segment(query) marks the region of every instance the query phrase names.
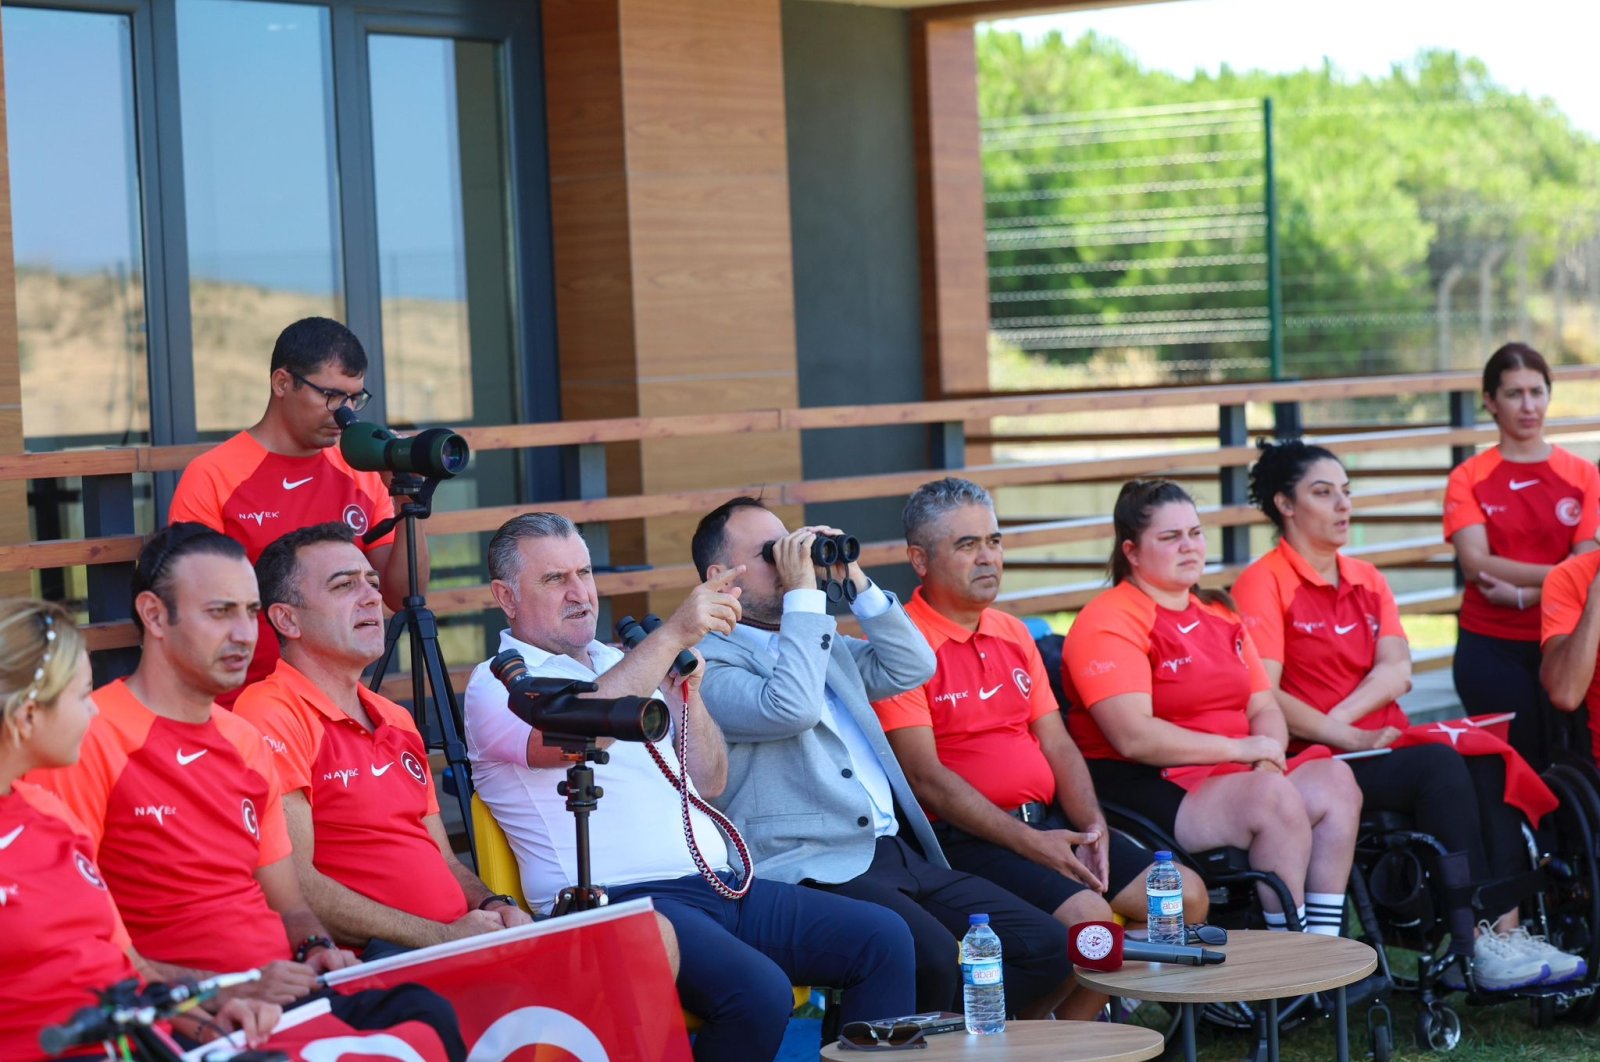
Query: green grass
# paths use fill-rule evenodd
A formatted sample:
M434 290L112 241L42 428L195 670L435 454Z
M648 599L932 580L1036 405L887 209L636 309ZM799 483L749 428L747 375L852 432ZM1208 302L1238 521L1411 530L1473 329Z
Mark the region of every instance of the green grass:
M1462 1020L1462 1039L1455 1051L1441 1055L1418 1046L1415 1033L1417 1009L1410 997L1396 992L1391 1001L1395 1059L1433 1059L1439 1062L1488 1062L1515 1058L1521 1060L1584 1060L1600 1056L1600 1028L1562 1021L1543 1031L1534 1027L1530 1004L1524 1000L1483 1007L1466 1007L1463 995L1452 996L1449 1001ZM1284 1035L1280 1043L1283 1062L1323 1062L1336 1056L1332 1018L1317 1018ZM1202 1023L1197 1034L1198 1057L1203 1060L1238 1060L1250 1047L1249 1035L1217 1029ZM1351 1009L1348 1026L1351 1058L1370 1057L1366 1007ZM1166 1012L1154 1004L1145 1004L1134 1016L1135 1021L1164 1031L1168 1018Z

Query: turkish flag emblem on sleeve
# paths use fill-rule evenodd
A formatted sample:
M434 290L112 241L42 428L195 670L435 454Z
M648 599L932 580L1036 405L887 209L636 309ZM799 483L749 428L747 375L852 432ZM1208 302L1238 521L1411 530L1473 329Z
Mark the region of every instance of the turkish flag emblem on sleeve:
M1472 718L1417 725L1406 729L1392 746L1397 749L1424 744L1448 744L1463 756L1499 756L1505 763L1505 802L1519 809L1535 827L1544 816L1559 805L1558 799L1528 763L1491 728L1505 722L1501 716L1476 717L1489 725L1481 725Z
M628 1062L632 1060L692 1061L683 1017L654 911L648 900L638 900L439 945L328 974L325 982L343 993L418 983L438 993L454 1005L471 1062ZM412 1021L380 1033L332 1030L326 1016L297 1029L275 1034L267 1046L288 1051L295 1062L338 1062L374 1059L432 1062L441 1056L433 1032L422 1026L423 1037L410 1036Z

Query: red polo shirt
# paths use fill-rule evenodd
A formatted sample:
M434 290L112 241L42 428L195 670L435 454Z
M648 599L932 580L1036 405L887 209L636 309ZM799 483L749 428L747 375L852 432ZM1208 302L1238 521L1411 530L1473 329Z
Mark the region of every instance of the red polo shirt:
M1275 549L1248 566L1231 590L1246 627L1262 658L1279 662L1284 666L1280 684L1284 692L1326 713L1353 691L1373 668L1381 637L1405 637L1395 600L1381 572L1370 563L1340 554L1338 560L1339 585L1331 585L1284 539ZM1373 731L1389 725L1404 730L1411 724L1398 704L1393 702L1364 716L1356 725Z
M88 830L96 858L139 953L154 960L211 971L241 970L292 957L282 920L268 905L254 871L290 856L277 775L258 729L215 705L207 723L189 724L155 715L119 679L93 693L100 713L91 724L76 766L39 773L33 780L57 793Z
M336 707L324 692L298 670L280 658L272 675L244 690L235 705L236 714L257 726L274 755L283 789L303 793L311 805L315 838L314 866L324 875L377 902L435 922L450 923L468 912L465 896L423 820L439 813L425 746L408 711L359 685L357 695L376 728L371 731Z
M64 1022L78 1009L95 1003L92 991L138 976L127 954L130 940L93 858L94 845L88 831L55 796L32 784L16 782L10 795L0 795L0 941L0 985L0 1059L19 1060L42 1057L37 1035L44 1026Z
M1069 730L1085 758L1127 761L1112 745L1093 718L1094 706L1111 697L1134 692L1151 696L1154 716L1194 731L1241 738L1250 734L1246 710L1252 694L1272 688L1253 644L1238 616L1219 604L1204 604L1192 596L1181 612L1163 608L1131 582L1124 582L1099 595L1082 610L1064 642L1063 684L1074 706L1087 706L1087 711L1073 710L1068 716Z
M1541 644L1547 644L1553 637L1572 634L1580 621L1587 601L1590 586L1600 568L1600 551L1591 551L1563 561L1547 576L1543 585L1541 612L1542 619ZM1585 696L1589 711L1589 725L1591 729L1592 754L1600 764L1600 666L1597 667Z
M371 527L394 515L393 503L379 473L352 470L336 445L302 458L271 453L244 430L191 462L185 469L173 497L169 522L198 522L242 543L252 565L271 542L294 530L324 522L343 522L356 533L358 545L367 551L393 543L393 533L369 545L359 537ZM270 674L279 656L277 638L263 609L255 654L247 673L246 685ZM225 707L231 706L238 694L235 690L217 699Z
M919 725L933 728L939 760L998 806L1009 810L1030 802L1052 803L1056 795L1055 777L1030 727L1035 720L1058 710L1040 654L1024 623L996 609L984 609L975 633L953 622L928 605L918 587L905 609L933 648L939 665L932 679L923 686L873 705L885 732Z
M1574 546L1594 537L1600 526L1600 472L1596 466L1555 445L1546 461L1533 463L1508 462L1496 447L1468 459L1453 470L1447 483L1443 533L1447 540L1467 526L1484 525L1492 555L1526 563L1555 566L1570 556ZM1461 628L1477 634L1517 641L1540 640L1540 616L1534 609L1501 608L1490 603L1475 584L1467 585L1459 617Z

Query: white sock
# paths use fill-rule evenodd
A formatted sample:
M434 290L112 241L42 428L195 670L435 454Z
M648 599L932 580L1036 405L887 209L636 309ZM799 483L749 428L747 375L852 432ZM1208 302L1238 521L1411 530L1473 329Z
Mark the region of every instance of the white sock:
M1308 892L1306 896L1304 924L1307 932L1333 936L1339 935L1345 908L1345 895Z
M1287 922L1285 914L1281 912L1264 911L1264 920L1269 931L1278 932L1287 932Z

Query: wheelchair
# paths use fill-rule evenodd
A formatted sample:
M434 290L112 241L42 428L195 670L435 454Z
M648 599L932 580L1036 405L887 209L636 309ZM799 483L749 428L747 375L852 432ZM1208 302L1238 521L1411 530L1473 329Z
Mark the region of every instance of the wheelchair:
M1349 891L1363 938L1377 950L1380 968L1397 990L1416 997L1416 1037L1420 1045L1435 1051L1452 1051L1461 1038L1461 1017L1446 997L1459 989L1448 987L1441 978L1453 963L1462 962L1468 1007L1528 1000L1534 1025L1545 1029L1559 1016L1591 1024L1600 1012L1600 863L1596 862L1600 825L1600 774L1591 763L1557 762L1542 776L1560 802L1536 831L1524 822L1523 835L1528 857L1527 869L1506 879L1469 885L1451 882L1465 876L1445 864L1450 858L1435 837L1417 830L1405 815L1379 811L1363 816ZM1464 962L1444 950L1450 934L1446 911L1463 901L1473 909L1475 921L1518 907L1527 931L1543 935L1552 946L1585 957L1588 973L1573 981L1492 992L1476 987ZM1416 965L1411 973L1392 968L1391 949L1413 952Z

